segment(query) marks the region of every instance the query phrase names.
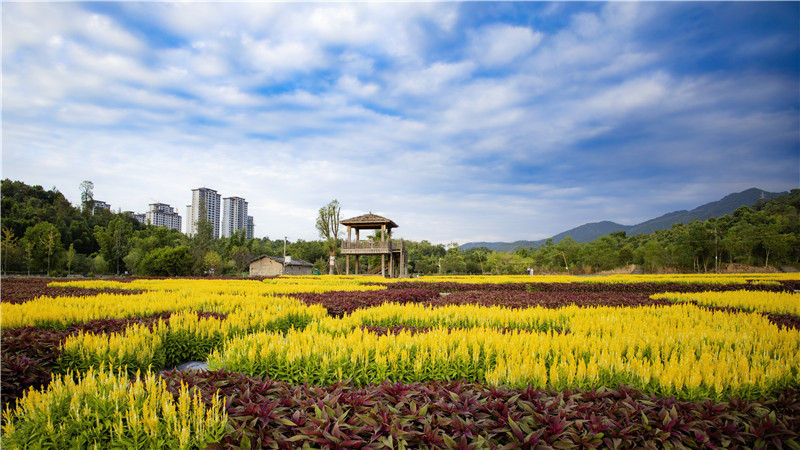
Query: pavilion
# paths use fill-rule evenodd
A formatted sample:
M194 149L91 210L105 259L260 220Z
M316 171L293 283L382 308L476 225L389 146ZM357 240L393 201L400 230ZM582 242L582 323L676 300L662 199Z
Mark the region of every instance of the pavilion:
M386 257L388 256L388 278L397 277L401 278L408 277L408 256L405 250L403 240L391 240L391 230L399 226L391 220L371 213L341 221L340 224L347 226L347 238L342 242L341 253L346 256L346 274L350 275L350 255L355 255L355 275L359 274L359 256L364 255L381 255L381 275L387 277ZM360 240L360 230L380 230L380 240L374 239ZM355 229L355 240L352 240L352 233Z

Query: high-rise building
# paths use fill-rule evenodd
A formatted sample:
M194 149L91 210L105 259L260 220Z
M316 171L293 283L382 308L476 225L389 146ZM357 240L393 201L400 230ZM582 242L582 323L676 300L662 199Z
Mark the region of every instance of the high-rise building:
M154 203L149 205L148 211L145 215L146 217L146 221L155 226L165 226L170 229L181 231L181 226L182 220L176 209L167 204L159 203Z
M248 213L248 203L243 198L237 197L228 197L223 199L222 237L230 237L241 230L246 230L247 226Z
M254 237L254 227L253 216L247 216L246 236L244 236L248 239L253 239Z
M192 236L197 233L197 223L200 218L204 214L206 220L213 225L213 236L215 239L220 237L220 195L213 189L203 187L192 190L192 204L187 206L187 235Z

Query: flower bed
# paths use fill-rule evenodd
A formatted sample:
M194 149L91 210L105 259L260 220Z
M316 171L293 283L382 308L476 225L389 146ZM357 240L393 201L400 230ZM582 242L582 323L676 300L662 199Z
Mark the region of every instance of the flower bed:
M790 289L798 278L755 276L640 279L547 283L519 277L464 277L405 282L364 277L290 277L261 280L100 280L58 283L58 289L76 289L69 297L56 294L19 304L2 301L2 374L4 413L3 446L48 445L96 441L101 448L169 442L169 446L312 447L346 448L565 447L798 447L800 423L800 320L792 306L799 297ZM101 406L125 377L152 386L123 407L125 418ZM212 372L160 372L186 359L208 359ZM43 436L37 430L49 430L46 415L70 425ZM170 422L173 409L181 424L201 413L205 419L187 427ZM99 434L88 428L87 416L109 424ZM101 383L105 397L95 398L86 384ZM81 403L88 413L70 413L69 402ZM128 366L123 369L100 370L110 364ZM109 295L110 288L129 295Z

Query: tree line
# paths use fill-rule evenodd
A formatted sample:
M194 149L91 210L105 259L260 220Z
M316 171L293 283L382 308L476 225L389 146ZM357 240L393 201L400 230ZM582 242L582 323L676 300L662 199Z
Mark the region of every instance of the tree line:
M312 263L320 273L342 273L336 235L328 223L316 223L322 240L286 242L267 238L246 239L243 232L214 240L212 224L201 220L196 234L190 237L176 230L142 224L130 214L92 208L91 183L81 184L81 205L75 208L55 187L49 190L4 178L2 182L2 241L0 262L4 274L42 274L57 276L76 274L95 275L104 274L154 276L240 276L246 273L252 260L263 255L276 256L289 255ZM627 236L623 231L606 235L590 243L578 243L568 237L555 244L551 239L538 248L520 248L513 252L497 252L484 247L461 250L457 244L433 244L427 241L404 241L409 258L409 272L413 274L523 274L531 270L537 273L594 273L636 263L649 273L664 270L711 272L721 265L731 263L766 266L797 265L800 260L800 221L800 190L793 190L790 194L748 207L739 208L734 214L675 226L647 235ZM361 265L368 271L381 265L379 257L362 256ZM338 227L338 209L323 210L336 215L332 220ZM330 256L335 256L336 266L329 266ZM335 201L324 208L339 207Z

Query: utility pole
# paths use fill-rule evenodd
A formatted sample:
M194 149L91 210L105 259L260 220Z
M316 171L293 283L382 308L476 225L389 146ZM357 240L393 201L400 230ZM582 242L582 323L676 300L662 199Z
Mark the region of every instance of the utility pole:
M714 229L715 239L715 273L719 274L718 269L718 238L717 229L715 225Z
M285 235L284 242L283 262L282 272L281 275L283 275L285 274L286 262L286 246L287 238Z

